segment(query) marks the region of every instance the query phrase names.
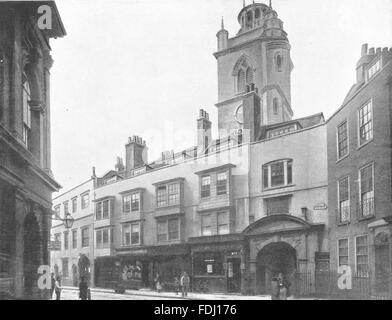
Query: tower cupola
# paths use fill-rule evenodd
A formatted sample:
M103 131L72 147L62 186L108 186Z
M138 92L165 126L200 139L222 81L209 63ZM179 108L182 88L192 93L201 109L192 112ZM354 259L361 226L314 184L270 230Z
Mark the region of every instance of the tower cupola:
M254 2L250 5L246 6L244 1L244 7L240 12L238 16L238 22L240 23L241 27L239 34L258 28L262 27L265 21L267 15L271 12L272 8L266 4L260 3L254 3Z

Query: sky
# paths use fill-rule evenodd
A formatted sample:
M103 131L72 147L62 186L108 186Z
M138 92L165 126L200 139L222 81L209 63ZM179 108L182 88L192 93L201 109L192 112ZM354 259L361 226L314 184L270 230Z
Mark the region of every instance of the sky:
M213 125L213 136L217 136L217 64L213 54L217 48L216 34L220 27L222 15L231 38L239 31L237 16L243 5L242 0L56 0L67 33L66 37L52 40L51 44L54 63L51 74L52 170L56 179L63 187L61 193L89 179L94 165L99 176L114 168L117 156L125 157L125 145L129 136L138 135L147 141L149 162L158 159L162 151L174 149L176 153L196 144L196 119L201 108L209 112ZM369 43L369 47L392 47L392 0L273 0L273 7L282 21L292 47L291 55L294 65L292 76L292 107L295 119L321 112L328 118L340 107L348 91L355 81L355 66L360 56L362 43Z

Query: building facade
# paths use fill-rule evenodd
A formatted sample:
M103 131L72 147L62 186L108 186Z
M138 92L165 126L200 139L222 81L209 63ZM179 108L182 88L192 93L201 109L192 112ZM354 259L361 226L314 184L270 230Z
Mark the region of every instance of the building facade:
M129 288L147 286L153 287L155 276L159 273L169 290L173 284L175 277L185 270L191 275L193 290L205 292L231 292L257 294L270 292L270 279L282 272L294 283L298 273L315 269L318 257L329 250L327 240L328 221L327 214L327 128L322 113L295 120L291 109L290 76L293 66L290 56L290 45L282 24L273 8L263 4L253 4L243 8L239 14L240 32L231 39L223 24L218 34L218 50L215 54L218 65L218 139L212 139L211 124L208 113L202 109L196 122L197 145L177 153L164 151L159 161L147 162L147 143L137 136L130 137L125 147L125 166L119 157L115 168L100 178L93 174L94 196L93 240L90 244L94 262L94 283L100 287L110 287L119 281ZM56 205L71 207L64 202L84 190L75 190L56 199ZM71 259L61 250L55 259ZM65 262L70 275L71 263ZM52 235L61 233L56 229L52 229ZM314 291L314 285L307 290Z
M331 270L337 270L339 266L348 265L356 277L368 277L371 282L371 295L376 296L385 296L392 292L391 265L391 220L392 196L391 163L392 93L391 89L392 71L392 49L369 48L363 44L361 57L357 65L357 81L348 94L343 104L328 121L328 173L330 241L330 252Z
M90 178L89 180L74 188L60 195L53 199L53 206L56 217L64 217L69 213L73 217L74 222L71 228L67 229L61 221L53 221L51 232L51 267L53 272L61 277L63 285L78 286L81 275L93 286L94 263L94 252L93 239L94 207L93 203L94 191L94 181Z
M42 1L41 3L33 2L6 2L0 4L0 209L0 295L5 297L22 298L44 298L46 293L37 288L38 266L49 264L49 251L48 247L52 207L51 194L61 187L54 179L51 171L50 150L50 70L53 62L50 52L49 39L62 37L66 34L54 1ZM51 29L40 29L37 22L40 17L38 7L45 4L46 11L51 13L52 21Z

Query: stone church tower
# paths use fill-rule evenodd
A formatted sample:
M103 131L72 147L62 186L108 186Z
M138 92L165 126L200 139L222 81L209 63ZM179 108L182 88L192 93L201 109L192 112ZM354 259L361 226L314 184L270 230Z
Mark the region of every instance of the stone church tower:
M221 29L217 34L218 50L215 55L218 65L218 101L216 105L218 109L219 127L220 132L230 130L249 129L251 142L256 139L260 126L284 122L292 119L293 113L291 107L291 73L293 66L290 56L290 45L282 22L270 4L254 3L243 8L238 15L238 21L240 25L240 29L236 36L229 38L229 32L224 28L223 19Z

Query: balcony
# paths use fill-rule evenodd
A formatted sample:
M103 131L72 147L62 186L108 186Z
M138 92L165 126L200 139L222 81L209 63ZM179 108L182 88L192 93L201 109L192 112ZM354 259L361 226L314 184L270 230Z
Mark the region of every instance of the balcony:
M365 198L362 198L361 205L360 203L358 213L359 215L358 220L361 220L373 218L375 215L375 204L374 197L369 197Z

